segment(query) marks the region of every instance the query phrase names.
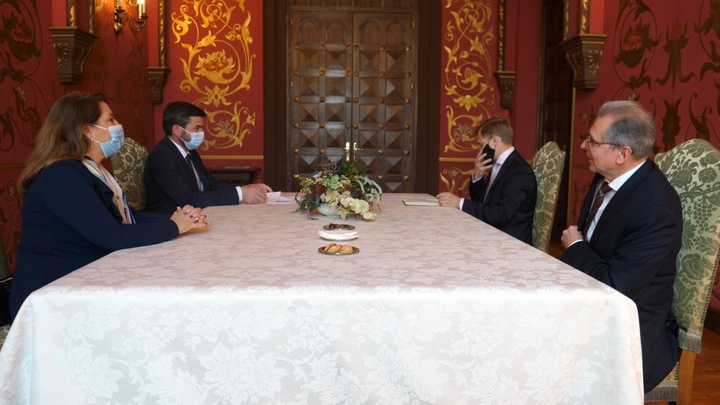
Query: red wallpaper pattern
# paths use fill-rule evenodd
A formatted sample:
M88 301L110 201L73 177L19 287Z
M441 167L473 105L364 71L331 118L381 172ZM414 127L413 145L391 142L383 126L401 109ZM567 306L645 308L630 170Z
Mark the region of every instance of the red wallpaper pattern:
M599 105L609 100L635 98L656 114L658 127L658 151L665 151L689 138L702 137L720 147L720 55L720 13L716 0L685 1L635 0L623 2L605 2L602 25L607 36L600 72L600 86L594 91L577 91L571 186L571 218L576 217L591 174L579 146L579 137L587 132ZM112 21L111 2L98 2L96 32L99 37L85 66L85 79L79 85L63 85L58 82L48 26L53 25L52 9L38 6L37 0L0 3L0 186L0 234L13 269L19 235L21 202L14 186L38 129L54 99L72 90L105 91L115 113L131 137L150 147L162 136L160 120L163 106L151 106L147 73L147 33L124 30L116 40L111 28ZM194 2L166 0L168 21L181 21L179 25L166 24L167 65L171 70L165 90L165 103L179 99L200 103L212 115L206 149L209 165L262 165L263 136L262 113L262 2L198 1ZM506 70L519 70L514 104L525 107L511 112L499 108L499 94L492 74L497 69L497 0L473 1L447 0L443 9L443 45L441 104L440 189L466 194L468 177L476 150L469 130L489 116L509 115L515 125L525 125L520 152L530 159L537 135L530 131L538 112L529 108L538 95L533 81L526 80L538 69L530 63L540 53L533 46L536 27L519 21L527 16L509 5L508 26L518 29L505 35L519 44L507 43L509 65ZM238 32L245 39L228 39L218 33ZM521 6L528 10L526 1L520 0ZM720 308L716 297L711 305ZM231 76L233 84L223 87ZM245 77L232 76L241 71Z
M178 100L191 102L208 112L208 124L205 130L206 140L200 151L208 167L235 166L263 166L263 134L262 1L198 0L193 2L181 1L169 1L167 7L167 67L171 69L164 92L164 104L156 108L155 141L164 137L161 125L162 109L167 103Z
M0 2L0 109L0 236L5 247L10 268L14 271L21 219L21 202L16 189L16 180L22 170L37 132L54 101L62 95L74 90L87 92L104 91L117 119L123 124L126 135L146 145L153 119L147 70L146 32L135 33L125 28L117 39L112 28L112 2L96 2L96 40L84 67L84 80L78 84L65 85L59 82L53 42L48 27L54 25L53 10L40 1L20 0L16 2Z
M587 133L599 107L606 101L622 99L635 99L655 115L658 134L656 152L664 152L691 138L703 138L720 148L720 53L720 7L717 0L702 0L693 2L653 0L623 2L606 1L603 29L607 35L600 65L598 89L590 92L578 91L576 99L576 125L573 136L573 174L571 184L576 198L572 201L570 218L577 218L592 173L588 170L584 153L579 149L580 137ZM720 289L717 276L711 306L720 309Z

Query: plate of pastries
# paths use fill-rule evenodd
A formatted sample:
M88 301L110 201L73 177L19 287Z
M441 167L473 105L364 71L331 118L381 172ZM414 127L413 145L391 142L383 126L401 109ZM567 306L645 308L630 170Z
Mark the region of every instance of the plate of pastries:
M349 255L358 253L360 250L356 247L351 245L347 245L334 243L330 243L325 246L318 248L318 252L323 254L330 255Z

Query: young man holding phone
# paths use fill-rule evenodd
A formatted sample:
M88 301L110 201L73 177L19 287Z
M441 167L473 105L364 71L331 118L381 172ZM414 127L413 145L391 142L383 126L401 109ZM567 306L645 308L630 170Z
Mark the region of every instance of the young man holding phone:
M499 117L487 120L476 131L480 149L476 159L469 189L471 200L461 198L449 192L441 192L437 197L441 206L455 207L524 242L532 245L532 226L537 194L537 185L534 173L528 163L515 149L512 145L514 134L511 126L506 118Z

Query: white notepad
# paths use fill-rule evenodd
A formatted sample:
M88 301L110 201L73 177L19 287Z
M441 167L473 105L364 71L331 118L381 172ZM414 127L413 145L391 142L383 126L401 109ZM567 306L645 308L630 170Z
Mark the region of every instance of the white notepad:
M404 205L409 206L439 206L439 200L434 198L430 199L429 199L407 198L409 199L403 199L403 201Z

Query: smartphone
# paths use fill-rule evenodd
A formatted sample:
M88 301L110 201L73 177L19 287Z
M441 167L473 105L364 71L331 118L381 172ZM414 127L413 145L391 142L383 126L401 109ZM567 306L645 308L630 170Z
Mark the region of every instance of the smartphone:
M482 152L485 153L485 159L491 159L491 163L494 163L495 161L494 159L495 149L490 148L488 144L486 144Z

